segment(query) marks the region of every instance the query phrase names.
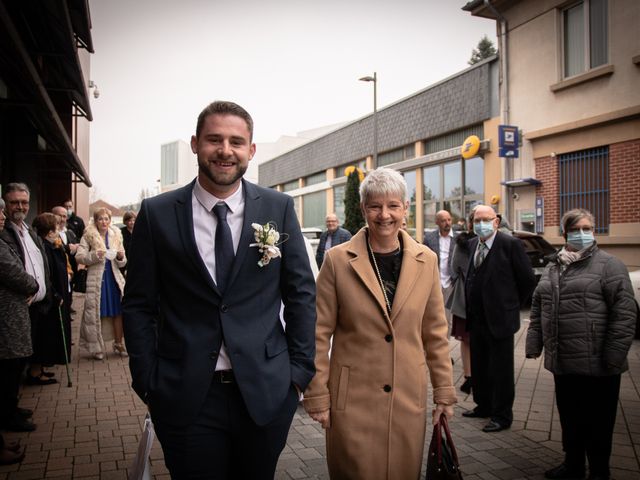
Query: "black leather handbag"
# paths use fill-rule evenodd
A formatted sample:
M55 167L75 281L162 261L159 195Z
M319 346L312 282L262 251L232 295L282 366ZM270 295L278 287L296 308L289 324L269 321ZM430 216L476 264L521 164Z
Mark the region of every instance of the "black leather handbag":
M459 463L458 458L448 425L446 415L442 414L437 425L434 426L432 437L428 452L426 476L426 480L462 480L462 474L459 468Z

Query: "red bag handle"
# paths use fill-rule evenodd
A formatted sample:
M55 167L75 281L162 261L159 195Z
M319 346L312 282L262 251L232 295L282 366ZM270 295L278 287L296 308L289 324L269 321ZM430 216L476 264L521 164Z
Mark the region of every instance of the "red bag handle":
M442 463L442 430L444 430L446 439L452 454L455 465L459 465L457 453L451 435L447 419L446 414L442 413L436 426L435 430L437 438L436 446L437 444L438 463Z

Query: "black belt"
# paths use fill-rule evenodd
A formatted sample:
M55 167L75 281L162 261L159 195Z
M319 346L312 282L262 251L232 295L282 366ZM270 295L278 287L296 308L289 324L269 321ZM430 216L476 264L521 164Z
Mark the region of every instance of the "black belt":
M228 384L235 383L235 378L233 370L219 370L214 372L213 378L213 382L216 383Z

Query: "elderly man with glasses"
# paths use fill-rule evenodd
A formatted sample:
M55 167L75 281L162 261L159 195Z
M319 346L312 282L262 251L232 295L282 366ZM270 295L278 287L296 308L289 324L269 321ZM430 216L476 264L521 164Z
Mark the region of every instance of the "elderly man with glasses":
M491 206L479 205L474 209L474 230L478 237L470 242L471 255L465 285L466 294L467 326L470 332L472 382L474 402L478 405L473 409L462 414L466 417L490 418L489 422L483 428L483 432L496 432L510 427L513 420L512 409L515 395L514 372L514 334L520 329L520 308L528 299L535 285L535 279L531 264L520 241L508 234L498 231L499 219Z

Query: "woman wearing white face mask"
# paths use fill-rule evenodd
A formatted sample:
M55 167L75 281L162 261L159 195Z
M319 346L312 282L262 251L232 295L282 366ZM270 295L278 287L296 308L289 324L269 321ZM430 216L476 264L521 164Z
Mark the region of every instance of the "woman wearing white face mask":
M620 386L621 373L628 369L627 355L634 336L637 311L632 287L627 269L621 261L598 248L594 236L594 218L588 210L576 209L566 212L561 221L566 244L550 261L534 293L526 344L526 358L536 358L545 350L544 367L554 374L557 406L562 428L562 440L565 459L561 465L545 472L545 477L551 479L583 478L585 473L585 455L589 463L589 479L609 479L609 461Z

